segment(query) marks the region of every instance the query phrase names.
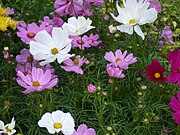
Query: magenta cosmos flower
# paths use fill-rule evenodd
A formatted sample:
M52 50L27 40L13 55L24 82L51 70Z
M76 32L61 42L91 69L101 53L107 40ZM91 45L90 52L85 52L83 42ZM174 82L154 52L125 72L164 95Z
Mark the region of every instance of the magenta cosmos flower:
M27 28L22 27L18 27L16 28L20 31L18 33L17 31L17 36L20 37L23 42L27 44L31 41L34 41L34 38L39 31L43 30L43 29L37 26L36 23L33 22L33 23L27 25Z
M63 63L67 65L65 66L61 66L61 68L68 72L72 72L71 71L76 73L79 74L84 74L83 69L82 71L81 66L85 63L86 59L85 60L82 56L82 58L77 57L73 60L69 59L64 61Z
M73 47L78 48L82 50L84 50L86 48L90 48L92 43L91 39L90 41L89 38L86 36L88 35L84 35L82 38L79 36L71 37L72 41Z
M135 57L134 57L132 53L128 55L127 56L127 52L126 50L123 54L121 51L122 50L116 50L115 54L114 55L112 51L108 52L107 51L104 57L107 61L111 62L116 68L117 66L122 69L127 69L129 64L135 63L137 61Z
M96 131L92 128L88 128L85 124L81 124L78 128L76 132L75 130L72 135L96 135Z
M171 52L168 54L168 61L170 62L171 66L172 73L167 76L167 81L170 83L176 83L177 81L179 88L180 86L180 50L175 50Z
M123 69L118 68L120 67L115 67L115 66L111 64L107 64L106 69L106 70L110 77L115 78L123 78L126 76L122 73L123 71Z
M48 69L44 72L43 69L39 68L33 67L31 73L25 76L21 71L18 71L18 76L21 78L17 78L17 83L21 86L25 88L26 88L26 90L22 92L26 94L33 92L39 92L45 89L49 89L55 86L58 82L58 78L53 78L54 76L52 75L52 71Z
M172 117L173 117L173 119L177 122L175 123L180 124L180 92L178 92L177 95L177 99L174 97L171 98L170 104L169 104L171 109L175 111L175 112Z
M148 79L154 82L160 82L160 83L164 82L166 78L164 77L163 73L165 72L165 68L162 66L161 66L159 61L155 59L156 60L153 60L151 64L147 65L146 68L147 73L144 73L144 75L148 77Z

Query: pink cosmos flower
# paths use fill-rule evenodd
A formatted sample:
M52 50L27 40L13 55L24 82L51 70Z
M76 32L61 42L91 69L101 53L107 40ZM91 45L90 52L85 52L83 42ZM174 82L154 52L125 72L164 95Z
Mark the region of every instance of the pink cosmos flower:
M26 75L26 76L20 71L18 71L18 76L21 77L16 79L18 80L16 80L19 85L27 89L22 93L27 94L33 92L39 92L45 89L49 89L55 86L58 82L58 78L54 78L52 79L53 74L52 76L51 70L47 69L45 72L40 68L33 67L32 70L31 74Z
M75 130L72 135L96 135L96 131L92 128L88 128L85 124L81 124L78 128L76 132Z
M16 28L17 27L18 30L20 26L21 29L21 27L26 29L27 28L27 24L22 20L17 24Z
M169 39L173 37L173 34L170 28L170 26L165 26L161 33L161 35L169 44L174 45L174 42L171 40Z
M137 61L135 57L134 58L132 53L126 56L127 52L126 50L123 54L121 51L122 50L116 50L115 55L114 55L112 51L108 52L107 51L104 57L107 61L111 62L116 68L117 66L122 69L127 69L129 64L135 63Z
M96 92L96 86L92 84L88 84L88 91L89 93L93 93Z
M171 109L175 111L175 112L172 116L174 120L175 120L177 124L180 124L180 92L178 92L177 95L177 99L174 97L171 98L170 104L169 104Z
M150 2L149 8L156 8L154 9L158 12L156 13L161 13L162 9L162 7L160 3L159 3L155 0L146 0L144 1Z
M123 78L126 76L122 73L123 71L123 69L118 68L120 67L115 67L115 66L111 64L107 64L106 69L106 70L110 77L117 78Z
M37 24L33 22L33 23L27 25L27 28L22 27L18 27L16 28L20 31L18 33L17 31L17 36L20 37L23 42L27 44L31 41L34 41L34 38L37 33L42 30L44 29L39 27L36 25Z
M89 39L91 42L91 46L97 46L101 43L97 41L99 39L99 35L98 34L92 35L94 34L90 34Z
M16 61L21 63L32 62L33 59L29 51L30 50L23 48L25 49L23 49L20 51L21 55L17 55L16 57Z
M21 76L18 76L18 71L21 71L25 76L30 73L31 73L32 69L32 67L31 63L27 63L23 64L17 64L16 68L15 69L17 74L15 74L19 77Z
M43 25L45 25L45 30L49 33L51 34L53 27L61 27L64 23L64 21L60 18L55 16L55 18L54 16L52 20L47 16L45 16L43 22L42 20L38 21Z
M82 57L83 58L77 57L73 60L69 59L64 61L63 63L67 65L65 66L61 66L61 68L68 72L72 72L71 71L76 73L79 74L84 74L83 69L82 71L81 66L85 63L86 59L85 59Z
M176 83L177 81L179 88L180 86L180 50L175 50L171 52L168 54L168 59L171 65L171 67L172 73L167 76L167 81L170 83Z
M84 50L86 48L90 48L92 43L91 39L90 41L89 38L86 36L88 35L84 35L82 38L79 36L71 37L72 41L73 47L78 48L82 50Z

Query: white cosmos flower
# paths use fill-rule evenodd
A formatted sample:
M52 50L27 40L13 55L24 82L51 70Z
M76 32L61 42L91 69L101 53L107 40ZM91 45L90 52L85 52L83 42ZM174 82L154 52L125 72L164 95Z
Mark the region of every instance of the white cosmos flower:
M40 31L35 37L34 37L36 41L30 41L30 52L34 57L35 60L43 60L45 61L41 61L40 64L42 66L52 62L56 60L57 58L58 63L62 63L65 60L69 59L72 55L67 53L70 52L72 46L71 43L71 39L67 36L69 36L67 31L62 30L62 28L56 28L54 27L52 31L52 36L45 30Z
M68 31L69 35L72 36L78 36L83 34L89 31L91 29L96 27L92 26L91 25L92 22L88 17L87 21L85 17L81 16L77 17L79 18L74 17L70 17L68 20L68 23L64 23L62 27L64 30Z
M60 131L65 135L71 135L74 131L75 123L74 125L74 120L70 113L65 113L59 110L52 112L52 114L50 113L46 113L42 116L41 120L39 120L38 124L40 127L44 127L47 128L47 129L50 134L59 133Z
M15 125L14 116L11 121L11 123L4 125L4 122L2 121L0 121L0 133L3 133L8 135L12 135L17 131L14 129Z
M119 14L116 18L114 15L115 14L111 14L114 19L120 23L122 23L122 25L117 26L117 29L121 31L129 34L133 34L133 28L138 35L142 37L143 41L144 39L144 35L139 25L143 25L147 23L151 23L155 21L157 18L157 11L153 8L148 9L150 3L143 0L123 0L124 8L122 8L118 5L118 1L116 4L117 10Z

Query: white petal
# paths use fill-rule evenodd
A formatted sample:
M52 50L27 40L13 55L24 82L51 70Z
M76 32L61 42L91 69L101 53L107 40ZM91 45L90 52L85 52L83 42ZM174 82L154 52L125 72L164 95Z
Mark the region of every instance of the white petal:
M122 32L128 33L129 34L133 34L133 26L119 25L121 26L117 26L117 29L121 31Z
M149 9L146 11L145 12L141 18L140 19L138 23L140 25L147 24L145 23L150 23L154 22L157 18L157 12L154 8L150 8L152 9Z
M53 123L52 117L50 113L45 113L42 117L38 122L39 127L43 127L47 128L48 132L52 134L56 133L55 132L55 130L53 126L54 122Z
M64 61L68 59L73 56L75 55L65 54L59 54L57 58L59 64L60 64Z
M42 67L43 66L52 62L54 62L57 56L53 55L55 56L51 56L46 59L44 60L46 61L42 61L39 63Z
M64 112L63 112L59 110L52 112L52 118L55 123L58 122L56 123L61 123L63 121L64 117Z
M15 126L15 124L14 117L13 117L10 124L9 123L8 128L12 130Z
M38 53L49 54L51 49L52 48L47 48L49 47L45 45L34 41L31 41L30 44L30 52L33 56L34 55Z
M34 59L40 61L38 60L43 60L48 58L49 56L45 54L41 53L38 53L34 55Z
M140 27L138 26L140 25L136 25L135 27L134 25L134 30L138 35L142 37L143 41L144 39L145 38L143 33Z
M43 44L48 45L46 46L50 47L54 46L54 43L52 38L49 33L48 34L46 30L43 30L41 31L34 37L37 42Z
M3 130L4 130L4 122L2 121L0 121L0 129Z
M64 49L60 50L60 54L68 54L66 53L70 52L72 46L71 43L68 43L65 47Z

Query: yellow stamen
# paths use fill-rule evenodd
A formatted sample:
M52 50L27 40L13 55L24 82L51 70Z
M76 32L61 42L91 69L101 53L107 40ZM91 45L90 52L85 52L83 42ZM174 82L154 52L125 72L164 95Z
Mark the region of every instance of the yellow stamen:
M117 58L116 61L116 63L121 60L121 58Z
M34 38L35 36L35 34L31 32L26 35L30 38Z
M57 48L53 48L52 50L51 48L51 53L55 55L59 53L57 52L59 52Z
M135 23L135 19L131 19L130 21L129 19L129 24L134 24Z
M81 45L85 43L81 40L78 40L77 43Z
M33 86L37 86L35 87L40 86L40 82L36 81L34 81L33 84Z
M27 60L28 62L32 62L32 58L30 57L28 57Z
M154 77L155 75L155 79L156 77L157 79L161 77L160 73L155 73Z
M12 130L7 127L5 128L6 130L6 132L11 132Z
M53 127L57 129L62 128L62 124L60 123L55 123L54 122Z
M73 61L74 65L78 65L79 64L79 60L76 59Z

